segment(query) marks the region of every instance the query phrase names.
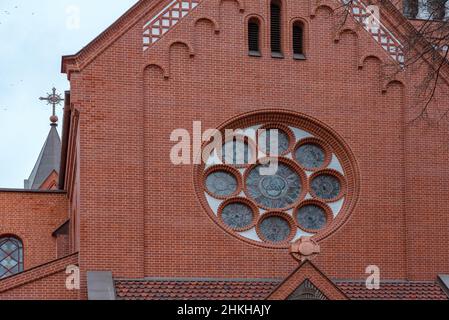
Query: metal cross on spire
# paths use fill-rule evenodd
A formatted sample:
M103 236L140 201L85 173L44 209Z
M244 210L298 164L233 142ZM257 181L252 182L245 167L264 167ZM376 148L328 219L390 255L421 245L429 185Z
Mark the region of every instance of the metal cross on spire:
M47 93L47 97L40 97L39 100L43 101L47 101L47 105L52 105L52 115L50 118L51 123L52 121L52 125L56 125L58 118L56 115L56 106L60 105L63 100L64 102L64 100L61 96L61 95L56 93L56 88L52 88L52 93Z

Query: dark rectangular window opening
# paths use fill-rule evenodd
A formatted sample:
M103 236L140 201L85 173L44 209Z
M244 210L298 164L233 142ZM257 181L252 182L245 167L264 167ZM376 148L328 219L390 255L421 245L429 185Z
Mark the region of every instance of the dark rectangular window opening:
M293 55L294 59L303 60L305 59L303 42L304 44L304 38L303 27L299 24L298 23L293 25L292 36L293 51Z
M260 45L259 24L258 22L254 20L250 20L248 24L248 44L249 50L248 54L251 56L261 56L260 49Z
M280 58L284 56L282 55L281 42L281 8L279 4L275 3L272 2L270 6L271 16L271 47L272 57L276 57Z

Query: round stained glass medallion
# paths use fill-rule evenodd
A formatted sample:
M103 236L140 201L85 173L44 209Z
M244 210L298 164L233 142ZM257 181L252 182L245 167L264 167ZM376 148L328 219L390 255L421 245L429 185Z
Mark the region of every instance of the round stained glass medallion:
M326 154L323 148L317 144L311 143L306 143L301 145L296 149L295 154L295 158L304 168L313 170L321 167L325 164L326 158Z
M339 179L335 176L330 174L320 174L313 178L311 183L311 187L315 195L319 198L325 200L329 200L337 198L340 194L341 190L341 183Z
M289 238L292 232L291 225L284 217L272 215L262 219L258 227L259 232L261 237L265 240L270 242L277 243L285 241Z
M247 228L251 226L254 219L254 215L253 211L249 205L239 202L233 202L224 206L221 212L221 218L224 223L228 226L233 229L237 229L239 230Z
M290 141L289 137L286 132L280 129L265 129L260 133L258 141L260 150L267 155L272 156L276 156L284 154L288 150L290 145ZM274 152L271 147L276 145L276 139L277 141L277 152Z
M238 182L236 178L232 173L222 170L218 170L211 173L207 176L205 184L207 189L210 194L220 197L225 197L230 196L236 192L238 187Z
M302 182L298 173L289 166L283 163L278 162L278 168L275 174L268 175L264 175L260 172L262 168L267 168L269 165L259 165L253 168L246 177L246 189L249 197L262 207L274 209L286 208L296 203L300 198L302 191Z
M237 165L243 165L248 164L253 157L253 150L249 146L247 142L239 139L235 139L227 142L222 146L222 158L224 164Z
M327 216L325 210L319 206L314 204L308 204L299 208L296 213L296 219L300 227L305 230L310 230L317 231L325 227L327 223Z

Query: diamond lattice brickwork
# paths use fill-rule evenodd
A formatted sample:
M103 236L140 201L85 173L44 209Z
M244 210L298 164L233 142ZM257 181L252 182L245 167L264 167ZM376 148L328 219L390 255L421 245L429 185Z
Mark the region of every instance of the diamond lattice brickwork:
M364 3L358 0L353 0L350 2L343 0L343 2L350 7L352 14L357 21L362 25L365 30L369 32L372 36L382 47L390 56L394 60L399 63L403 68L404 64L404 56L403 47L399 40L386 28L376 16L372 14Z
M143 49L144 51L158 41L173 27L199 5L202 0L174 0L159 12L143 26ZM374 16L370 13L366 5L361 0L340 0L345 4L350 6L351 12L356 20L363 26L391 57L403 67L404 63L404 54L402 45L398 39Z
M201 0L173 0L170 4L163 9L154 17L145 24L143 28L143 51L147 50L150 46L157 42L166 33L194 9L198 6Z

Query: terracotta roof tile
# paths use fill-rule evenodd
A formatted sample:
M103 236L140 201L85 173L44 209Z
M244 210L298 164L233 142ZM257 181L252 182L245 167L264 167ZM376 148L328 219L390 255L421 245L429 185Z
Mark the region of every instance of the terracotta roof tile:
M401 281L382 282L379 290L371 290L367 289L364 282L354 281L335 281L338 287L352 300L447 300L448 298L438 283L431 281L427 282Z
M162 280L115 280L117 298L122 299L126 299L133 298L143 300L182 300L186 299L203 300L257 300L264 299L278 285L279 281L251 280L242 280L216 281L210 280L198 281L178 280L180 281ZM142 294L143 289L146 295Z
M279 285L280 281L274 280L230 280L226 281L220 280L177 280L163 279L151 280L146 279L142 280L115 280L117 298L127 300L248 300L260 300L264 299ZM363 281L335 281L336 285L351 299L356 300L444 300L448 298L437 282L422 282L392 281L381 283L380 290L368 290Z

